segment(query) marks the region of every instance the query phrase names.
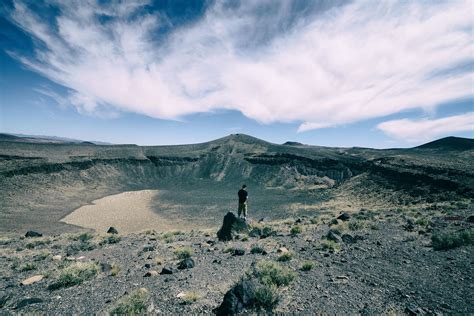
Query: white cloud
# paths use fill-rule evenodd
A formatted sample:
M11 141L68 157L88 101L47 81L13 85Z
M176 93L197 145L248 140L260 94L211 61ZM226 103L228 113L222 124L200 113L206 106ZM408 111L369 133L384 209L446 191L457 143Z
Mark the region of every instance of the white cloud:
M460 98L472 96L474 79L472 69L441 76L431 76L438 71L451 68L473 59L472 2L468 0L439 2L383 1L361 0L317 14L305 16L290 28L274 37L267 25L284 25L291 14L285 1L269 3L278 9L263 18L253 9L262 2L250 1L234 9L224 8L219 1L199 21L175 30L160 44L151 39L162 22L159 16L145 15L138 19L131 17L132 12L147 2L139 1L108 7L91 2L59 2L61 15L56 20L57 29L50 27L24 4L16 2L12 16L18 25L42 43L36 50L36 58L20 58L29 68L72 90L70 102L83 113L93 113L112 106L115 110L135 112L157 118L176 119L188 114L224 109L238 110L248 117L263 123L282 122L302 122L299 132L384 116L413 108L431 109L441 103ZM101 24L96 17L100 13L115 17L111 23ZM272 38L264 45L257 45L261 38Z
M378 124L377 128L381 130L391 137L409 142L427 141L442 136L447 136L459 132L474 132L474 112L470 112L465 114L436 119L409 120L409 119L394 120L385 122Z

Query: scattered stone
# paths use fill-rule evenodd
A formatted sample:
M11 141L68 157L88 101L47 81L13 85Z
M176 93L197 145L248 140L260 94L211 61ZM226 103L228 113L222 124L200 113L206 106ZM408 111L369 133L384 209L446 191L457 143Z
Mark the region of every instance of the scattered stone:
M334 231L330 230L327 234L326 237L327 239L335 242L340 243L342 242L342 240L341 236L340 236L336 233Z
M150 263L146 263L144 266L144 268L148 269L151 268L151 264Z
M58 261L62 260L62 256L60 255L56 255L52 257L52 260L57 261Z
M19 301L16 306L15 309L19 309L24 307L28 305L36 304L44 302L43 301L43 299L34 297L30 298L26 298Z
M245 250L240 248L236 248L235 250L234 248L233 255L234 256L243 256L245 254Z
M289 251L286 247L282 247L278 249L277 252L280 253L285 254L283 253L288 253Z
M109 227L109 230L108 228L107 233L112 234L118 234L118 230L117 229L113 227Z
M33 276L24 280L19 284L23 285L30 285L37 282L41 281L44 277L44 275L37 275Z
M406 307L404 311L407 315L414 316L421 315L425 313L419 308L411 306L407 307Z
M221 264L222 262L222 260L214 259L212 262L212 263Z
M148 252L155 251L156 247L152 245L148 245L144 246L142 251L144 252Z
M213 240L207 240L206 243L211 246L215 245L216 242Z
M352 244L356 242L356 240L352 235L348 234L343 234L341 237L342 241L347 244Z
M187 269L194 268L195 266L195 261L191 258L186 258L178 263L178 269Z
M173 274L173 269L169 267L164 267L160 273L160 275L166 275Z
M153 270L146 272L144 275L144 277L151 277L156 276L160 273L156 272L158 271Z
M403 225L404 230L407 231L411 232L415 230L415 226L414 222L410 219L407 219L407 221L405 225Z
M298 218L295 220L295 224L299 224L303 222L304 221L300 218Z
M10 295L7 293L2 291L1 293L0 291L0 308L2 308L7 302L10 298Z
M41 233L34 231L27 231L25 235L26 238L38 237L42 237L43 236L42 233Z
M348 221L350 219L350 215L347 213L342 213L336 218L343 221Z
M250 236L248 237L258 237L262 236L262 230L259 228L256 227L254 228L250 231L248 235Z
M259 221L259 223L268 222L268 218L264 217L260 219L259 219L258 223Z
M474 223L474 215L469 215L471 216L467 217L466 221L470 223Z
M183 292L179 292L181 293L178 293L176 297L179 298L185 297L187 295Z
M104 272L110 272L112 269L112 265L111 265L108 263L106 263L102 262L101 264L100 262L101 271Z
M256 286L252 281L248 280L242 280L232 287L225 295L223 301L220 306L213 310L214 313L219 316L222 315L232 315L240 313L243 309L249 307L253 306L255 302L255 298Z

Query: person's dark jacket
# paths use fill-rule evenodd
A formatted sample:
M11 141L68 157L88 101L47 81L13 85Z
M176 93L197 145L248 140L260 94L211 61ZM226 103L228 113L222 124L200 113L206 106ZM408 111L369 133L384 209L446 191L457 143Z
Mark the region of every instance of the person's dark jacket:
M245 203L247 201L248 193L245 189L241 189L238 191L239 203Z

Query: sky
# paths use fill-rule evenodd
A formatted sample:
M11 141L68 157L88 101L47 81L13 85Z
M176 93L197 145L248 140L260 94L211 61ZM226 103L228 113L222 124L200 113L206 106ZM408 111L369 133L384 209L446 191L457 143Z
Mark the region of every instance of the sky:
M445 136L474 137L474 9L472 0L395 1L285 0L214 1L208 0L148 0L110 1L99 0L43 1L5 0L0 3L0 132L68 137L77 139L145 145L180 144L203 142L236 133L244 133L275 143L294 141L315 145L346 147L354 146L380 148L415 146Z

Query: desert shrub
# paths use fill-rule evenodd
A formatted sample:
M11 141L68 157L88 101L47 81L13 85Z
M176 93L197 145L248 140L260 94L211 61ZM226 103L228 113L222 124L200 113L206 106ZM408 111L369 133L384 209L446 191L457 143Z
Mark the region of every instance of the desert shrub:
M331 230L337 234L340 235L344 232L348 230L348 223L346 222L341 222L343 223L338 223L338 224L331 227Z
M231 246L226 247L223 251L225 253L233 253L235 251L235 247Z
M237 219L232 226L232 230L238 233L243 233L248 232L249 228L249 227L246 222L242 219Z
M308 262L303 263L302 267L301 265L301 270L304 271L309 271L313 269L314 268L314 264L312 262L308 261Z
M99 244L102 245L109 244L113 244L117 243L121 241L121 237L114 234L112 234L110 235L104 236L102 240Z
M281 262L286 262L290 261L293 257L293 254L291 252L287 252L282 254L276 259Z
M336 252L340 251L341 247L341 245L340 244L335 242L331 240L323 240L321 243L321 248L324 250L328 250L332 252Z
M37 255L35 257L35 261L42 261L48 258L51 254L49 251L43 251L41 252Z
M259 279L262 284L267 285L273 285L278 287L283 286L287 286L293 281L295 277L295 273L286 268L281 266L277 262L261 261L257 263L255 268L254 275Z
M13 242L13 239L12 239L5 237L0 237L0 245L7 245Z
M277 305L280 299L280 296L277 285L271 284L269 285L265 284L256 289L255 294L255 307L261 309L270 311L274 309Z
M299 225L296 225L291 228L290 232L292 235L296 235L301 233L303 232L303 228Z
M426 217L421 217L423 218L418 218L415 222L415 224L421 226L425 226L425 227L431 224L431 220L430 219Z
M37 268L35 264L33 263L26 263L24 264L19 267L19 271L22 271L20 272L35 270Z
M316 217L312 217L310 220L310 223L313 224L318 224L319 220L318 217L314 216Z
M85 281L91 279L97 275L100 270L99 266L94 263L85 263L79 262L65 268L65 269L61 271L57 279L54 283L49 286L49 289L55 290L61 288L69 287L81 284Z
M29 242L24 246L28 249L33 249L39 246L46 245L51 243L51 240L48 238L43 238L41 239L37 239Z
M241 239L241 241L245 242L249 240L248 236L243 236Z
M199 300L202 297L196 292L185 292L183 296L180 298L182 299L184 304L191 304Z
M189 258L194 254L192 253L194 253L192 249L188 247L180 247L175 250L174 253L177 259L182 260Z
M451 249L462 246L474 244L474 232L471 228L471 230L465 230L453 232L438 232L433 234L431 240L432 238L432 245L435 250L446 250Z
M254 245L254 247L253 245L250 251L251 254L265 254L266 252L263 247L262 247L258 245Z
M275 234L275 232L272 227L268 226L266 226L262 228L262 233L261 237L264 238L270 237L271 236Z
M121 269L119 265L115 264L112 264L112 267L110 273L112 276L116 276L120 273Z
M184 235L185 233L181 231L177 230L178 231L174 231L170 232L173 233L171 234L175 236Z
M365 222L361 220L354 220L356 221L351 221L348 223L348 227L351 231L355 231L359 230L364 229L365 225Z
M143 288L135 290L127 296L123 297L117 304L109 313L111 315L130 315L145 314L147 307L147 302L149 295L148 289Z
M335 218L333 218L329 223L328 225L330 226L337 225L338 224L338 220Z

